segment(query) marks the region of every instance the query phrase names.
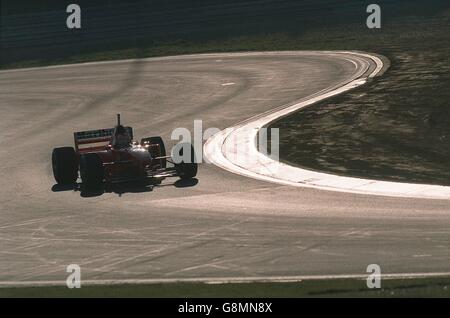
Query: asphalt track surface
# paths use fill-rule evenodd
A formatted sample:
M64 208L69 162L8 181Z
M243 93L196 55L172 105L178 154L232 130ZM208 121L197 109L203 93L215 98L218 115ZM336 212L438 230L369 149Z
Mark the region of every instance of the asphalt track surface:
M121 188L101 195L87 196L80 192L54 186L50 158L52 148L73 144L73 131L113 127L117 111L122 114L123 122L133 126L136 138L160 135L169 143L172 130L180 126L193 130L193 120L202 119L204 128L215 127L222 129L270 109L294 102L347 79L355 72L355 66L348 59L307 52L290 53L205 55L99 63L0 72L0 186L0 285L21 283L30 284L49 281L65 283L67 264L79 264L82 270L82 279L91 281L207 279L230 278L315 276L332 275L364 275L368 264L379 264L384 274L450 273L450 201L360 195L278 185L237 175L208 164L201 165L197 182L182 183L169 179L151 190L137 187Z

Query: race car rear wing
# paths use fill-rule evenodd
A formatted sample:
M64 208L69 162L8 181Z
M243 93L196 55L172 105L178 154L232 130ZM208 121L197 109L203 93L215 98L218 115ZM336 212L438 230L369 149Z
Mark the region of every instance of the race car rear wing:
M105 150L106 146L110 143L114 132L114 128L107 129L102 129L89 131L75 132L74 137L75 151L84 153L87 152L92 152ZM132 127L124 127L127 131L132 140L133 138L133 132Z

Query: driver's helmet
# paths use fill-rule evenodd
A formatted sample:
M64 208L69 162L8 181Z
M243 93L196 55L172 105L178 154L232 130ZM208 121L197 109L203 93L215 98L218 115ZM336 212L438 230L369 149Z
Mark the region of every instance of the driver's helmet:
M119 149L125 148L129 146L132 142L131 137L128 132L123 126L119 125L120 126L116 126L116 127L113 134L111 144L114 148Z

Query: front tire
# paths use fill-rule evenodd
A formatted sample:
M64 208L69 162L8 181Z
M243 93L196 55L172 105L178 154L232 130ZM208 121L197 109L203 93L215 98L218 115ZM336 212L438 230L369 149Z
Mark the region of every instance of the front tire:
M100 190L103 184L104 174L104 170L102 162L98 154L94 153L89 153L81 155L80 160L80 174L83 184L87 190Z
M194 149L192 145L187 143L183 144L180 144L179 153L180 157L183 157L183 149L186 149L190 147L190 150L191 154L189 162L186 162L182 160L180 163L176 163L175 166L176 171L180 178L180 179L185 180L194 178L197 174L198 170L198 165L196 161L196 158Z
M72 147L63 147L61 148L55 148L52 153L52 167L55 180L59 184L65 185L74 184L78 177L78 160L77 155L75 151Z
M152 158L160 157L164 157L166 156L166 152L165 145L163 139L159 136L154 136L156 137L143 138L141 141L141 145L143 146L146 144L152 145L149 147L149 151ZM165 169L167 165L167 160L165 159L160 159L159 162L160 168L161 168ZM153 147L156 145L158 147Z

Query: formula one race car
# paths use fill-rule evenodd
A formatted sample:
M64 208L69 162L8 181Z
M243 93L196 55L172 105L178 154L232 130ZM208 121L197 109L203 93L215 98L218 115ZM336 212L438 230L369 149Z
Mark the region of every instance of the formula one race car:
M176 159L166 155L165 145L161 137L143 138L140 144L133 141L133 131L131 127L123 127L120 122L120 115L117 115L117 124L115 128L78 132L74 133L75 148L70 147L54 148L52 155L52 163L54 178L58 184L75 184L78 178L78 170L85 189L97 190L108 184L149 180L159 184L165 177L179 177L183 179L190 179L195 177L197 173L197 165L193 148L191 144L181 144L177 145L178 152L174 152ZM168 162L172 164L171 168L167 166ZM185 150L185 156L182 155Z

